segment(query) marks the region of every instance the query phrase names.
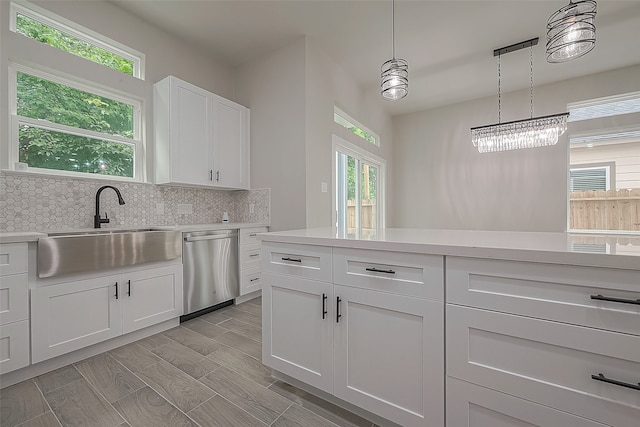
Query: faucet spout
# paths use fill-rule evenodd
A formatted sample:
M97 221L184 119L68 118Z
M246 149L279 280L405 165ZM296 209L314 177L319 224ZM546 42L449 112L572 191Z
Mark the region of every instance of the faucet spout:
M109 188L113 189L116 193L118 200L119 205L124 205L125 203L120 192L116 187L110 185L106 185L101 187L97 190L96 197L96 201L95 205L96 209L94 217L94 228L101 228L101 224L110 222L109 218L105 214L105 218L101 218L100 213L100 196L103 190Z

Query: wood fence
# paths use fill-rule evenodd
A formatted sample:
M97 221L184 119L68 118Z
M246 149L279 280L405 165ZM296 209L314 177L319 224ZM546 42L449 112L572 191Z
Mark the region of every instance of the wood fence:
M375 229L377 225L377 209L376 200L363 199L361 207L361 229ZM356 228L356 214L355 201L351 200L347 200L347 228Z
M606 190L570 192L570 229L622 230L640 231L640 188L630 190Z

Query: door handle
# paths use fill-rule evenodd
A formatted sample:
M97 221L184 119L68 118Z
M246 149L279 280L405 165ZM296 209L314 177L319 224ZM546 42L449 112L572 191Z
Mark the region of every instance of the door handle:
M118 282L116 282L114 286L115 286L115 299L118 299Z
M131 294L131 280L129 280L127 281L128 285L128 289L127 293L130 298Z
M340 313L340 305L341 301L342 301L340 297L337 297L337 301L336 318L336 323L339 323L340 319L342 316Z
M216 182L219 182L220 176L220 171L216 171Z
M591 295L590 298L595 300L599 300L613 302L621 303L630 304L640 305L640 299L632 300L634 299L628 299L609 297L604 296L600 294L596 295Z
M628 383L608 378L605 377L604 374L600 373L597 375L591 375L591 378L595 380L623 387L629 388L640 391L640 383L636 384Z
M324 320L326 317L327 312L326 307L327 296L324 292L322 295L322 319Z
M288 261L300 263L302 262L302 259L297 259L286 257L282 257L284 258L280 258L284 261Z
M392 269L387 270L383 270L375 268L376 267L373 267L369 268L364 269L367 271L381 273L391 274L395 274L395 271L391 270Z
M213 171L214 170L210 169L210 181L213 181Z

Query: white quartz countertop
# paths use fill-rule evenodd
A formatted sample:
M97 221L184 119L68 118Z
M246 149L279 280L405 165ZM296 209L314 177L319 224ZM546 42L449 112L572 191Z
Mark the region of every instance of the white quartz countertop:
M260 227L268 227L270 224L262 223L230 223L195 224L193 225L172 225L128 227L121 227L117 226L109 227L103 227L103 231L116 230L122 231L131 230L172 230L184 232L216 230L225 229L238 229ZM50 234L75 233L92 232L97 230L93 228L77 228L79 229L56 230L49 230L37 232L6 232L0 233L0 243L16 243L37 241L39 238L46 237Z
M335 228L321 228L286 231L259 234L259 238L266 242L273 242L384 250L437 254L441 255L538 262L618 268L640 270L640 235L552 233L548 232L522 232L388 228L362 236L340 235Z

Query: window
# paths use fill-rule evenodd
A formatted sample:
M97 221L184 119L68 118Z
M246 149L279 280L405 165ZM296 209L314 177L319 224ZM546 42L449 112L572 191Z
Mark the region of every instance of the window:
M610 175L611 166L584 167L576 167L572 166L570 170L570 191L586 191L609 190L611 187L611 173Z
M374 133L359 123L341 110L336 107L334 109L334 122L344 127L365 140L374 145L379 146L379 137Z
M108 40L104 37L87 29L77 25L60 17L53 18L51 14L33 5L27 3L19 4L11 3L11 30L15 32L77 56L81 57L132 76L143 79L143 55L114 41Z
M640 220L637 215L640 210L640 128L637 124L640 120L640 92L625 94L570 104L568 108L570 112L571 130L569 137L569 213L568 226L570 230L583 230L640 232Z
M12 111L13 139L17 153L14 158L37 170L63 171L68 174L81 173L114 177L137 178L136 161L141 158L142 144L140 137L140 102L93 88L86 87L77 83L17 65L12 65L11 72L15 96Z
M334 210L336 214L335 223L340 236L360 237L365 239L375 237L378 231L385 226L384 217L384 183L385 161L349 143L340 137L333 135L333 141L334 163L333 167L335 183Z

